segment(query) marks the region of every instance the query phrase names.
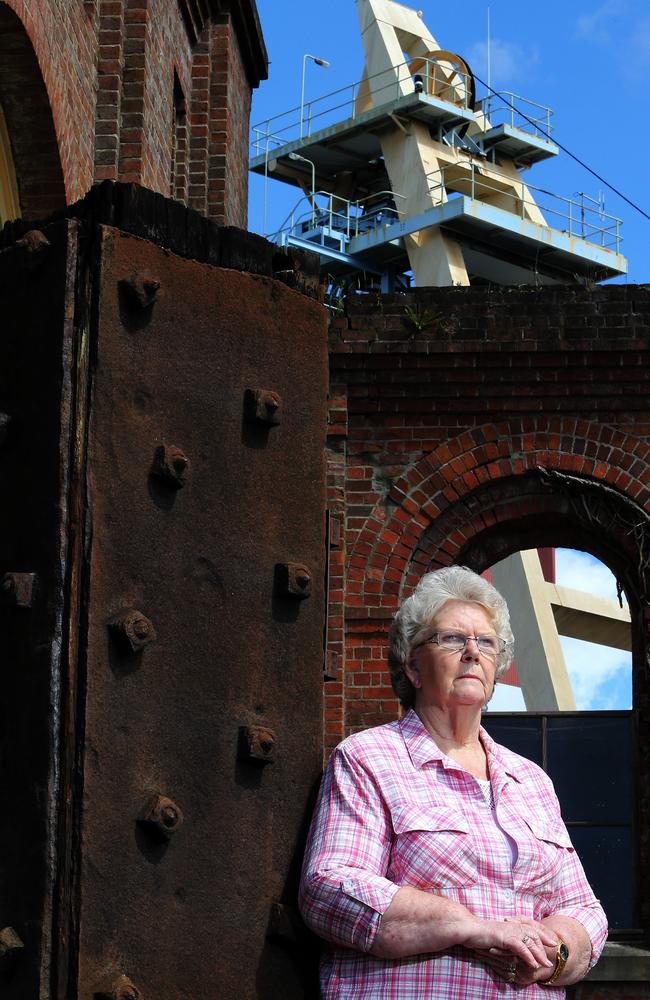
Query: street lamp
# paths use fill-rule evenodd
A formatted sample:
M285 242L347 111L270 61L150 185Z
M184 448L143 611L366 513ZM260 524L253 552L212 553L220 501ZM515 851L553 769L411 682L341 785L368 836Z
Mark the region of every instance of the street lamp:
M307 60L311 60L317 65L324 68L328 68L330 65L329 61L310 54L304 54L302 61L301 93L300 110L300 138L303 138L304 99L305 79L306 66Z
M315 221L315 163L306 157L296 152L289 152L287 157L293 160L302 161L310 164L312 177L311 195L312 213L312 226Z

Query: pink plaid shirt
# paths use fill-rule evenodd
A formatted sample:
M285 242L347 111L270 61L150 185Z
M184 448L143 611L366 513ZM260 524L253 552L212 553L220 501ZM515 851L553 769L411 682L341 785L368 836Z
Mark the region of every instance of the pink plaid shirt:
M322 996L328 1000L362 1000L428 998L439 1000L489 1000L511 996L525 1000L565 996L562 987L517 987L507 984L471 951L459 946L446 951L396 960L379 959L369 955L384 912L401 886L408 885L461 902L476 916L496 920L523 914L538 920L556 913L579 920L592 941L592 966L599 956L608 933L605 915L588 884L563 822L551 781L538 766L495 743L482 728L481 736L488 758L493 796L499 822L517 844L518 856L513 868L511 851L475 778L439 749L413 710L401 720L351 736L337 747L326 769L309 837L301 884L301 912L312 930L335 946L326 949L321 964Z

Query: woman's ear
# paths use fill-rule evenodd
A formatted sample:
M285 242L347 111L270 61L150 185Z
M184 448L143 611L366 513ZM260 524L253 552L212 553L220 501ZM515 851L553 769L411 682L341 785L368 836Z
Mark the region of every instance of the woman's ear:
M414 655L411 655L404 667L404 672L411 683L415 688L419 688L421 685L420 673Z

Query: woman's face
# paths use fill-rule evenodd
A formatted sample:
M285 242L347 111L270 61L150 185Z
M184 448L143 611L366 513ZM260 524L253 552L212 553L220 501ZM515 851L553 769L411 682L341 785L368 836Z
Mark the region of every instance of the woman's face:
M432 706L444 709L456 705L476 706L479 710L491 697L494 686L497 657L480 652L474 640L469 640L463 650L456 651L445 649L434 643L426 642L414 648L406 671L407 675L416 688L416 707ZM449 600L440 610L431 622L430 633L452 631L468 636L495 635L494 625L487 611L480 605L459 600Z

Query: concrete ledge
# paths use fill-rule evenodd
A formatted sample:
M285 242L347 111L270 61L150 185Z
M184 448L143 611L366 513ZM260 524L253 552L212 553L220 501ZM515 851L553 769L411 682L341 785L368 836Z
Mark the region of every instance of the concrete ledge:
M650 982L650 951L636 947L608 942L605 946L601 958L585 979L584 982L624 982L629 981Z

